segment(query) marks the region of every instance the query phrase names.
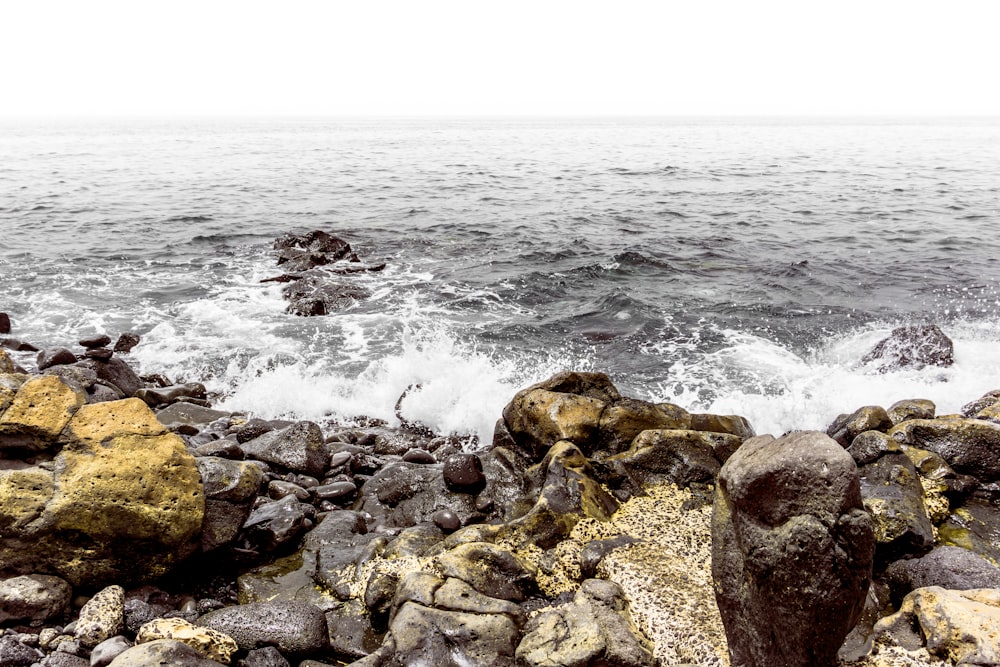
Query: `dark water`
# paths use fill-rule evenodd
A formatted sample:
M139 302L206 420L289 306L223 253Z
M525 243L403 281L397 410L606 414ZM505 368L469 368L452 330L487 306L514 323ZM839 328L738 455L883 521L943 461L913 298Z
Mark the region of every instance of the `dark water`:
M626 392L698 409L746 414L762 432L823 425L840 411L917 396L932 398L946 411L1000 385L998 294L1000 235L1000 121L924 121L432 120L282 121L13 123L0 126L0 306L15 322L14 336L40 344L66 344L91 333L137 330L145 339L134 355L145 371L206 382L226 396L225 406L268 416L341 417L363 414L391 418L394 401L413 382L423 387L403 405L408 415L449 431L486 433L515 389L565 367L607 371ZM285 314L279 286L258 283L276 272L270 241L288 230L324 229L347 239L364 258L389 263L385 273L352 277L375 292L370 300L334 317L298 318ZM865 351L894 325L930 321L939 324L956 341L956 367L880 376L856 364Z

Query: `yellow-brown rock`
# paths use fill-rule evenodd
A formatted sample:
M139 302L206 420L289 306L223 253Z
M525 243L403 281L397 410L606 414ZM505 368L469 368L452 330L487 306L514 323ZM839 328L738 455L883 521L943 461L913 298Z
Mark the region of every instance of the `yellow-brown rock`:
M196 549L204 512L204 494L198 468L180 438L158 425L152 412L138 399L92 404L81 410L62 433L63 448L53 460L51 498L43 471L11 471L0 485L0 493L23 494L23 489L32 485L35 493L18 502L18 512L5 518L17 531L5 531L0 539L0 571L54 573L77 585L140 581L160 576Z
M638 434L646 430L655 429L690 429L692 415L678 406L670 404L655 404L634 399L623 399L611 405L601 414L599 423L602 437L602 447L616 453L627 447Z
M14 372L14 365L12 360L6 351L0 348L0 374L9 374Z
M7 408L0 417L0 449L33 450L39 451L52 447L57 437L79 408L86 403L86 392L71 388L57 376L44 375L32 378L21 386Z
M9 407L15 396L18 390L23 383L24 376L16 375L12 373L0 373L0 416Z
M545 389L534 389L518 393L504 411L504 417L511 435L521 444L525 444L537 452L543 452L558 441L566 440L583 447L592 442L597 434L601 416L607 405L604 401L587 396L550 391Z
M179 641L195 649L208 658L224 664L229 664L233 654L240 649L235 640L226 634L210 628L197 626L181 618L159 618L144 624L138 631L136 635L136 645L162 639L170 639Z
M0 470L0 535L6 534L10 531L21 531L40 516L44 508L53 496L55 485L53 472L38 467L11 461L2 461L4 468Z

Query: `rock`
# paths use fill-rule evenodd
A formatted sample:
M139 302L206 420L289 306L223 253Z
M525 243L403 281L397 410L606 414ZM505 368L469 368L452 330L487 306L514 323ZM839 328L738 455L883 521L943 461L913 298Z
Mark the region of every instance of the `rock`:
M0 347L0 375L5 374L10 374L14 373L14 364L8 353Z
M712 567L716 598L726 631L733 664L749 667L834 665L840 645L861 614L871 577L875 543L871 519L863 508L857 466L843 448L827 436L817 432L795 432L778 439L767 436L748 439L723 467L718 478L712 521Z
M250 515L254 501L264 479L264 474L257 464L206 456L195 459L203 484L205 496L205 506L201 537L202 552L209 552L232 542L237 536Z
M132 582L158 577L196 550L204 512L204 493L196 464L179 437L165 431L145 404L135 399L81 406L59 435L63 449L56 455L51 470L30 466L0 471L0 559L0 571L16 573L44 572L58 575L75 585L99 586L114 581ZM40 379L58 383L58 378L48 377Z
M140 379L126 362L115 356L105 361L91 359L83 363L96 372L99 379L112 384L120 390L125 397L132 397L143 385Z
M43 575L28 575L11 578L0 582L0 624L10 621L30 622L35 621L46 621L57 617L68 610L72 596L72 588L66 581L58 577Z
M505 407L503 416L510 434L519 445L536 455L542 454L558 441L569 441L581 448L585 453L591 451L599 434L600 417L607 407L607 402L587 396L549 391L545 389L526 389L517 393L512 401Z
M716 433L722 433L737 436L741 441L757 435L752 426L746 418L738 415L691 414L691 422L689 428L696 431L706 431Z
M959 414L965 417L973 417L979 412L996 404L1000 399L1000 390L993 390L988 392L979 398L963 406Z
M0 417L0 451L12 449L40 451L51 448L59 435L79 408L86 403L86 393L79 389L74 389L55 376L44 375L34 377L23 383L7 408Z
M117 353L128 353L141 342L141 338L138 334L130 333L121 333L112 350Z
M561 441L552 446L541 462L527 470L525 475L536 490L522 501L534 500L534 504L522 515L510 519L499 529L501 537L519 545L532 544L549 549L570 532L577 522L586 517L602 520L607 520L619 506L618 501L606 491L594 478L594 472L588 460L578 448L569 441Z
M219 420L229 418L231 414L187 402L176 402L156 412L158 421L171 431L177 431L186 426L192 427L199 432L208 429L209 425ZM136 393L138 398L142 398L146 389ZM183 385L187 388L191 385Z
M524 636L516 651L517 662L528 667L587 667L591 665L614 665L622 667L651 667L654 663L652 651L647 640L639 635L628 614L627 604L620 586L611 582L597 579L588 579L582 583L571 604L559 606L532 617L525 627Z
M202 400L207 399L207 390L203 384L195 382L158 388L144 388L137 391L134 395L153 407L164 405L171 405L186 397Z
M950 590L967 590L979 588L1000 588L1000 568L982 556L963 548L951 546L940 546L920 558L909 560L900 560L890 564L885 573L885 578L891 590L894 602L898 603L913 590L930 586L936 586Z
M206 658L200 652L184 643L176 640L163 639L141 644L133 647L120 654L110 663L109 667L149 667L158 666L181 667L218 667L221 663Z
M284 287L282 291L284 298L290 302L286 310L290 314L301 316L314 316L325 315L344 310L371 296L370 291L358 285L336 282L324 277L312 275L295 280Z
M246 657L237 663L237 667L291 667L290 663L284 658L278 650L273 647L263 647L265 648L256 649L249 651Z
M457 515L452 511L447 509L436 511L432 516L432 520L442 531L450 533L461 527L461 521Z
M236 432L237 443L243 444L252 440L266 433L273 431L274 427L271 423L261 419L254 418L249 420L241 427Z
M105 667L113 661L120 654L132 647L132 643L124 636L118 635L105 640L92 649L89 663L90 667Z
M8 314L4 312L0 312L0 334L9 334L11 330L11 322Z
M318 500L328 500L334 502L340 502L352 499L358 488L353 482L345 481L340 481L314 487L311 492Z
M323 477L330 458L329 452L319 426L311 422L298 422L284 429L265 433L252 440L242 443L241 447L248 456L296 472L303 473L319 478Z
M690 427L692 416L678 406L671 406L671 409L651 403L634 399L623 398L607 407L601 414L599 420L599 428L601 432L601 447L612 453L616 453L629 446L640 432L657 429L686 429Z
M85 358L102 361L106 361L112 358L113 354L112 350L108 348L92 348L86 350L84 354Z
M893 425L897 425L902 422L912 419L934 419L937 406L932 401L925 399L906 399L894 403L887 409L887 414Z
M317 653L328 647L328 635L325 617L319 609L307 602L265 602L232 606L210 612L198 619L197 624L228 635L234 639L241 649L250 650L273 645L284 653L294 655L305 655Z
M886 431L894 425L883 407L877 406L865 406L848 415L837 419L827 430L827 435L846 448L850 446L855 437L865 431Z
M0 665L7 667L29 667L38 661L43 656L40 652L33 648L22 643L12 636L6 635L0 637Z
M406 602L399 607L390 625L389 632L394 650L390 659L385 663L386 667L402 667L406 665L438 665L442 666L475 665L489 665L493 667L515 667L514 654L519 633L516 623L508 616L501 614L481 614L446 611L423 606L414 602Z
M371 527L405 527L432 520L432 515L445 508L455 513L463 524L477 513L475 497L469 494L452 492L446 487L441 464L429 465L396 461L386 465L376 472L360 489L355 507L360 511L366 512L372 516Z
M962 547L980 555L995 563L1000 563L1000 542L997 538L1000 533L1000 516L994 504L987 500L973 497L969 499L949 516L948 520L938 527L940 545Z
M481 460L477 455L469 453L452 454L444 461L443 474L446 486L452 491L466 493L477 493L485 487L486 481Z
M319 230L313 230L307 233L299 234L287 233L274 241L273 246L274 250L283 251L297 248L302 250L327 256L327 261L336 261L347 257L353 252L350 245L344 240ZM283 263L279 254L279 265Z
M10 338L0 339L0 347L25 352L38 352L39 348L29 343Z
M61 365L50 367L42 372L43 375L54 375L59 377L68 385L75 389L79 389L91 391L93 386L98 382L97 374L92 370L79 364ZM118 399L123 398L118 395Z
M77 622L74 636L84 647L92 648L104 641L121 633L124 628L124 589L116 584L100 590L81 608Z
M875 361L877 370L882 373L907 368L920 369L928 365L943 367L950 367L954 361L954 350L952 341L935 325L912 325L894 328L888 337L878 342L861 360L861 364L871 364Z
M243 528L248 539L264 551L272 551L297 539L304 529L305 514L301 505L294 496L287 496L280 500L266 503L252 512L244 524Z
M897 453L901 451L900 444L884 433L877 431L865 431L853 438L851 443L847 450L858 466L870 463L887 453Z
M875 627L875 632L889 642L911 651L925 647L931 656L957 665L1000 665L1000 633L996 632L1000 624L1000 589L993 588L951 591L935 586L915 590L906 596L898 612L879 621Z
M535 588L535 573L508 551L495 545L483 542L473 542L460 545L436 558L437 569L446 577L454 577L462 580L484 595L504 600L523 601Z
M61 365L75 364L78 360L73 352L65 348L52 348L40 351L37 356L37 366L39 371L41 371L54 366Z
M735 451L742 441L736 436L727 434L688 430L661 429L644 431L633 440L627 451L609 458L608 463L621 475L630 480L636 492L646 484L670 481L684 488L695 482L712 482L722 466L715 454L716 450Z
M951 419L911 420L904 422L890 430L889 435L902 444L928 450L941 455L956 472L973 476L981 482L991 482L1000 480L1000 457L996 456L1000 448L1000 424L974 419Z
M416 448L410 448L402 455L402 460L410 463L433 464L437 462L437 460L434 455L424 449Z
M140 628L136 636L136 644L140 644L161 639L169 639L180 641L197 650L206 657L227 665L238 648L236 641L228 635L208 627L197 626L181 618L158 618L144 625Z
M876 552L879 562L885 563L907 555L922 553L932 546L935 538L933 528L924 503L924 492L915 468L907 456L901 453L888 453L860 468L861 491L864 505L872 516L876 542Z

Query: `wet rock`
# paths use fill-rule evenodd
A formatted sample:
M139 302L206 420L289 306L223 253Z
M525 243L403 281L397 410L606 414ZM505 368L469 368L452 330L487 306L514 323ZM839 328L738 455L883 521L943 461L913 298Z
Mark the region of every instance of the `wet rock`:
M230 413L216 410L188 402L176 402L156 412L157 418L166 428L179 433L186 427L191 427L191 432L199 432L209 429L210 425L220 420L230 418ZM143 394L144 390L136 394Z
M370 291L358 285L335 282L325 277L312 275L295 280L284 287L281 294L290 302L286 310L290 314L302 316L320 316L342 311L371 296Z
M0 541L0 570L11 572L48 572L62 577L73 584L101 585L113 581L134 581L158 577L196 549L204 511L204 494L195 461L178 436L168 433L144 403L135 399L81 406L58 436L62 447L49 470L32 466L0 471L0 499L11 499L0 506L0 526L6 526ZM39 379L58 382L56 377Z
M84 358L93 359L101 361L106 361L112 358L113 354L112 350L108 348L90 348L85 351Z
M221 663L228 664L238 649L236 642L228 635L208 627L197 626L181 618L160 618L152 621L142 626L136 636L136 644L140 644L161 639L169 639L182 642L197 650L206 657Z
M121 333L112 350L117 353L128 353L141 342L141 338L138 334L130 333Z
M630 618L623 592L617 584L599 579L588 579L582 583L571 604L556 607L532 617L525 627L524 636L516 651L518 663L531 667L586 667L590 665L614 665L622 667L651 667L654 663L651 646L637 631Z
M73 352L65 348L53 348L40 351L37 356L37 368L41 371L54 366L61 365L75 364L78 360Z
M866 431L859 434L853 439L847 450L858 466L873 462L887 453L897 453L901 451L900 444L886 434L878 431Z
M461 527L461 520L453 511L446 509L435 512L431 517L433 521L442 531L450 533Z
M353 252L350 245L342 239L321 230L313 230L302 234L288 233L274 241L273 248L279 252L278 265L283 264L284 251L297 249L326 256L328 262L349 257Z
M381 467L360 489L356 509L372 515L372 525L378 527L403 527L429 521L436 511L446 509L453 511L464 524L476 513L475 498L469 494L452 492L446 487L441 464L432 465L407 463L400 460Z
M954 349L952 341L935 325L912 325L894 328L888 337L878 342L861 360L862 364L875 364L878 371L882 373L907 368L920 369L928 365L943 367L950 367L954 361Z
M860 468L861 491L864 505L872 516L876 542L876 552L879 562L885 563L907 555L923 553L934 544L934 531L924 503L924 492L915 468L907 456L901 453L889 453Z
M843 415L837 419L828 427L826 434L846 448L850 446L856 436L863 432L870 431L887 431L893 424L885 410L880 406L865 406L848 415Z
M104 641L121 633L124 628L124 591L121 586L113 585L101 590L90 599L81 609L77 621L74 637L85 647L92 648Z
M960 665L1000 665L1000 635L996 632L1000 624L1000 589L993 588L952 591L935 586L915 590L906 596L898 612L879 621L875 627L875 632L887 641L910 651L925 648L932 657Z
M72 596L72 588L66 581L58 577L43 575L27 575L6 579L0 583L0 624L10 621L39 622L53 619L68 610Z
M445 484L451 491L466 493L477 493L485 487L486 481L481 461L477 455L469 453L462 453L449 456L444 462L443 473Z
M0 347L23 352L36 352L40 351L38 347L26 342L11 338L0 339Z
M96 348L101 348L110 345L112 339L106 335L98 335L86 338L85 338L78 341L79 345L87 349Z
M434 455L427 451L419 448L410 448L402 455L402 460L410 463L431 464L438 462Z
M251 513L253 502L264 479L264 474L258 466L250 462L234 461L217 457L206 456L195 459L203 483L205 498L205 505L201 536L201 551L209 552L232 542L238 535Z
M320 652L328 646L328 637L326 621L322 611L307 602L262 602L228 607L211 612L198 619L197 624L225 634L233 638L242 650L250 650L273 645L284 654L305 655Z
M206 399L207 393L205 386L200 383L187 383L179 385L174 385L158 388L144 388L137 391L134 395L153 407L171 405L184 398L192 398L202 400Z
M527 470L525 475L537 489L537 499L524 515L508 521L500 529L500 535L519 544L531 543L546 549L552 547L570 531L584 517L607 520L619 506L618 501L604 490L594 477L594 472L588 460L578 448L569 441L561 441L552 446L541 462Z
M670 481L684 488L695 482L711 482L718 475L721 465L715 454L716 450L734 451L742 441L735 435L699 431L662 429L645 431L636 436L627 451L609 458L608 462L618 473L632 482L633 490L637 491L647 484Z
M484 595L504 600L523 601L535 588L535 573L510 552L495 545L483 542L473 542L460 545L436 558L436 564L440 572L446 577L454 577L462 580Z
M691 422L688 428L692 430L728 434L736 436L742 441L756 435L755 431L747 419L738 415L690 414Z
M1000 588L1000 568L985 558L966 549L952 546L939 546L921 558L909 560L900 560L890 564L886 570L885 577L896 603L913 590L930 586L936 586L950 590L967 590L979 588Z
M0 636L0 665L7 667L29 667L33 664L39 661L42 656L40 652L33 648L24 644L11 635Z
M994 504L987 500L973 497L969 499L952 513L946 521L938 527L940 545L956 546L968 549L996 563L1000 563L1000 514Z
M67 385L60 377L48 375L34 377L23 383L0 418L0 451L11 449L40 451L52 447L59 435L79 408L86 403L85 391Z
M312 489L312 493L318 500L328 500L334 502L340 502L348 500L353 497L357 490L356 486L353 482L347 481L340 481L317 486Z
M266 433L273 431L274 427L270 422L260 419L255 418L249 420L241 427L236 432L236 438L238 443L243 444L252 440Z
M412 602L405 602L396 612L389 629L393 650L391 657L384 665L395 667L410 665L438 665L442 666L473 665L490 665L494 667L515 667L514 654L519 633L516 623L508 616L501 614L475 614L434 609Z
M267 503L256 509L250 514L243 527L245 534L250 541L264 551L272 551L295 540L300 536L304 529L305 514L301 505L294 496L288 496L279 500Z
M613 453L619 452L630 445L635 437L644 431L658 429L686 429L690 427L692 416L677 406L658 405L634 399L623 398L607 407L600 415L599 422L601 448Z
M373 627L372 619L366 606L355 599L341 603L325 613L330 637L330 649L335 654L353 659L363 658L378 650L383 638L385 627L378 631ZM299 667L307 663L303 661Z
M0 311L0 334L9 334L11 330L11 322L8 314Z
M891 429L889 435L902 444L932 451L942 456L956 472L973 476L981 482L991 482L1000 480L1000 439L1000 424L976 419L939 419L929 420L908 420Z
M607 407L607 402L587 396L549 391L545 389L538 388L525 390L517 393L511 403L506 406L503 414L508 430L518 444L536 455L542 454L558 441L570 441L586 452L591 451L599 434L600 417Z
M153 666L188 667L218 667L221 663L206 658L200 652L184 643L176 640L163 639L149 642L135 646L121 653L110 663L109 667L149 667Z
M894 403L887 409L887 414L893 425L897 425L902 422L912 419L931 419L935 418L936 406L933 401L925 399L905 399Z
M112 384L120 390L125 397L132 397L143 385L140 379L126 362L115 356L105 361L90 359L83 363L96 372L99 379Z
M248 456L296 472L303 473L319 478L323 477L330 458L330 454L319 426L312 422L302 421L280 430L265 433L252 440L242 443L241 447Z
M120 654L132 647L133 644L124 636L119 635L107 639L95 646L91 653L89 667L104 667L109 664Z
M276 500L289 496L294 496L298 501L303 502L308 501L310 497L310 492L296 484L282 480L273 480L267 485L268 497Z
M839 444L819 432L796 432L777 439L767 436L750 439L729 459L719 474L712 520L712 569L718 605L725 627L733 664L753 667L778 664L810 666L834 664L839 647L861 614L871 575L875 544L871 518L862 507L859 478L854 462Z

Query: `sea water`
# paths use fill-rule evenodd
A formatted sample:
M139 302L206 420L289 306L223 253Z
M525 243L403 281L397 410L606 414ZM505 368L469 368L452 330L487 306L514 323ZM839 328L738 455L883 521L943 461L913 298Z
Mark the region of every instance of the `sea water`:
M824 427L839 413L907 398L931 398L945 414L1000 384L1000 119L605 119L306 119L14 121L0 122L0 309L14 321L11 336L42 346L67 346L96 333L137 332L143 340L129 357L141 372L206 383L222 408L270 418L348 421L363 416L394 421L397 400L404 416L441 432L489 437L503 407L517 390L563 369L605 371L625 394L700 411L745 415L760 433ZM260 282L279 273L271 243L285 232L321 229L347 240L365 261L387 264L385 271L344 277L370 290L372 297L326 317L287 315L280 284ZM955 365L879 374L859 360L897 325L935 322L955 343Z

